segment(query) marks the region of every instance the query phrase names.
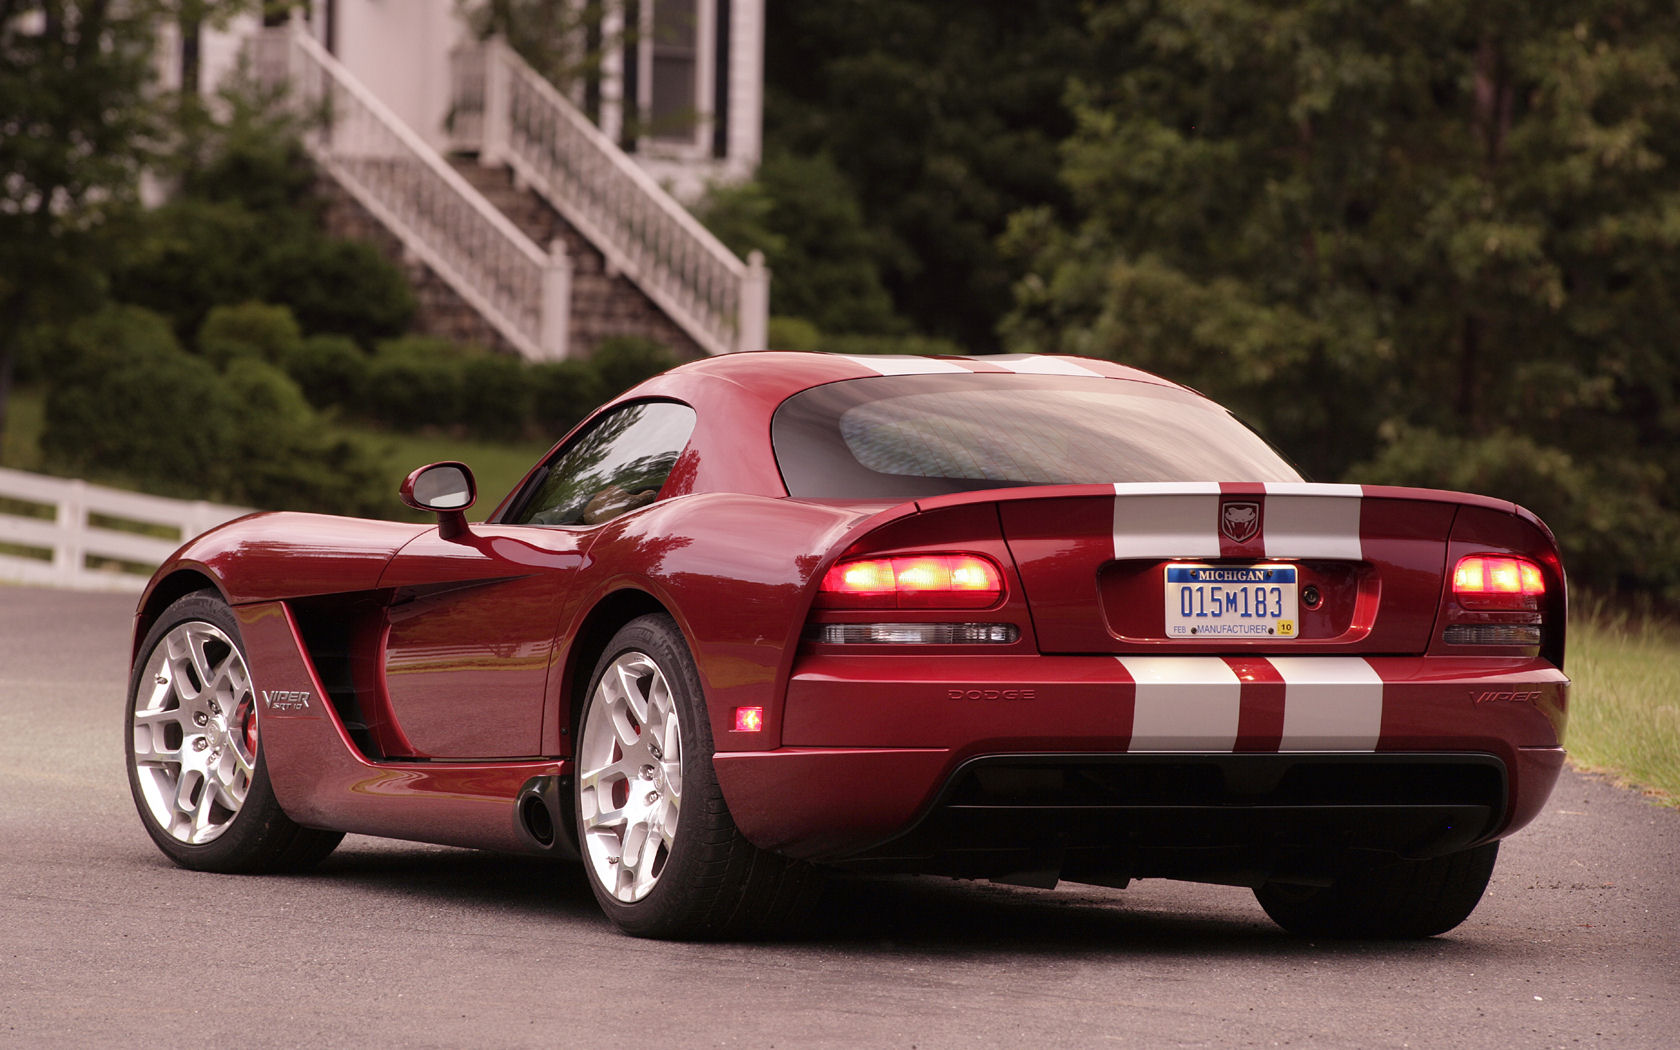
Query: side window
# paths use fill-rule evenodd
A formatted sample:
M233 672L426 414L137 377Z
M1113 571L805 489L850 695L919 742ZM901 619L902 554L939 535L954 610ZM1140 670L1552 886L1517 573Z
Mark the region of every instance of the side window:
M696 413L689 406L673 402L641 402L614 411L558 453L532 497L509 522L515 524L558 525L596 525L654 501L695 427Z

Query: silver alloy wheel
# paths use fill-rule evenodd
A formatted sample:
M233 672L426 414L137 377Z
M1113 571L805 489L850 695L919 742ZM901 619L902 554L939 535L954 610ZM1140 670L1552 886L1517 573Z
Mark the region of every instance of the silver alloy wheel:
M585 857L599 884L619 902L635 903L652 891L671 854L681 807L683 756L677 701L662 670L649 655L631 650L619 656L602 674L585 713L578 753L580 814Z
M182 844L200 845L213 841L229 827L246 800L254 774L257 742L256 710L248 667L236 644L218 627L203 621L187 621L170 630L148 655L133 707L131 761L146 810L157 825Z

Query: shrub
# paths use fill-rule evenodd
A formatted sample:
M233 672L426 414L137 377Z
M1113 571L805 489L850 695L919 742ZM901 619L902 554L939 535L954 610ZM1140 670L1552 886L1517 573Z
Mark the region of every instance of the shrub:
M121 251L111 260L109 278L113 299L150 308L168 317L177 336L185 341L197 332L212 306L249 301L260 296L253 263L260 253L265 232L258 216L234 203L181 198L139 216L133 236L121 241Z
M330 436L294 381L277 367L248 357L232 361L225 376L226 386L240 408L239 425L234 428L229 454L235 465L228 482L232 500L266 508L383 516L395 508L395 501L386 494L382 469L374 457L356 443Z
M349 337L341 335L316 335L301 339L281 363L286 372L296 381L310 403L318 408L332 406L354 406L365 390L370 368L369 357Z
M256 299L289 307L305 332L348 334L364 347L407 330L416 306L403 272L367 244L328 237L320 226L314 171L290 127L247 113L211 136L203 152L188 159L176 200L139 216L107 267L113 298L150 307L169 316L183 341L196 333L211 308Z
M209 311L197 334L197 347L200 354L219 367L226 368L230 362L246 358L262 361L272 365L280 365L295 355L302 341L299 325L287 307L252 301L235 306L216 306Z
M782 351L815 351L823 349L823 335L816 326L803 318L774 316L769 319L767 335L767 349Z
M264 508L384 515L396 509L382 472L368 452L353 443L329 437L296 383L277 367L252 355L234 356L223 375L206 358L183 351L164 317L139 307L115 305L62 331L53 352L42 449L51 464L93 477L128 483L165 495L245 503Z
M527 378L532 394L532 422L549 440L557 440L606 400L601 377L588 361L567 360L535 364L528 369Z
M417 306L405 275L368 244L331 238L311 230L310 235L283 240L270 247L255 263L262 298L289 306L306 332L346 334L366 348L407 331Z
M520 358L505 354L479 353L465 358L460 364L459 421L476 435L491 437L515 437L525 432L531 419L535 396L528 379L529 368Z
M163 494L213 498L225 490L229 474L228 448L239 416L238 405L213 367L203 359L183 352L164 317L137 306L112 306L65 329L54 356L41 441L44 456L55 465L96 476L125 476Z
M589 360L600 379L606 397L616 396L648 378L679 364L680 360L674 353L663 345L650 339L635 337L618 337L605 340L599 345Z
M240 358L232 361L226 370L224 380L229 390L237 399L243 416L253 424L242 437L250 437L249 450L257 453L269 439L264 434L290 438L293 434L311 429L316 424L316 414L295 382L275 365L250 358Z
M370 363L366 389L362 402L363 409L370 417L393 427L412 428L430 425L453 425L461 419L462 353L448 340L421 336L408 336L382 342Z
M823 336L819 348L827 352L858 355L888 354L897 355L964 355L967 351L949 340L936 337L913 335L853 335Z

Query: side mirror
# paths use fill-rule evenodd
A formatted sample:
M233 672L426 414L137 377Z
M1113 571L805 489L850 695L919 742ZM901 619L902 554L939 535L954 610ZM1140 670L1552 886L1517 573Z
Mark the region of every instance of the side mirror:
M464 512L476 502L476 483L471 471L463 462L445 461L424 466L410 473L399 488L400 498L405 505L416 510L432 512L438 514L440 539L453 540L468 533Z

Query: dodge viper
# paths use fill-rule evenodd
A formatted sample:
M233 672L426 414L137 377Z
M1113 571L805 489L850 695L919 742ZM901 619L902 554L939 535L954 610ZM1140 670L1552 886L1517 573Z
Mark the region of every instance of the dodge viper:
M227 872L300 870L355 833L578 860L606 916L628 934L663 937L739 937L786 927L832 872L921 873L1038 886L1164 878L1246 886L1281 927L1308 936L1423 937L1458 926L1482 898L1502 839L1536 817L1564 761L1566 581L1554 538L1533 514L1504 500L1444 491L1306 482L1281 454L1214 402L1167 380L1113 362L1056 356L910 357L751 353L692 362L634 387L578 425L483 521L468 521L477 486L463 463L434 463L412 472L400 492L426 525L285 512L250 515L189 541L156 572L138 604L125 725L128 778L144 828L166 855L187 868Z

